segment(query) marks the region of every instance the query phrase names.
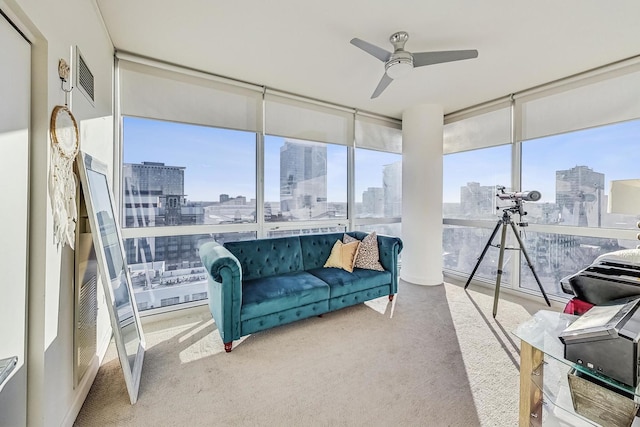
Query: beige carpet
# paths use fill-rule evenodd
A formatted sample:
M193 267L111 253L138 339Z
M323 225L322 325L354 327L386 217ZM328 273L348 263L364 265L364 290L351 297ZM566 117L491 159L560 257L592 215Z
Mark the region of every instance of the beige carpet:
M518 324L545 306L503 294L496 319L491 316L493 297L490 289L471 287L466 292L458 285L423 287L401 282L396 299L391 303L385 298L255 334L235 343L233 352L227 355L206 307L181 311L179 317L144 325L147 346L138 403L130 406L121 369L112 345L76 421L77 426L469 426L516 426L518 421L519 341L510 333Z

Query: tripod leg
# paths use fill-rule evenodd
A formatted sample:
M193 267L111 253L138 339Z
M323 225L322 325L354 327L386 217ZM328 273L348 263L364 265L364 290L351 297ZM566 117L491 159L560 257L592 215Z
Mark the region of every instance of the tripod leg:
M502 223L502 220L499 220L494 229L483 250L476 264L465 285L463 289L467 289L481 262L492 242L494 238L497 233L498 229Z
M501 278L503 272L503 268L504 254L506 242L506 225L503 224L501 236L500 253L499 251L498 267L496 279L495 291L494 295L493 314L494 319L497 313L497 309L499 297Z
M533 265L530 259L513 221L511 221L510 224L518 241L521 250L524 255L528 265L532 273L543 296L548 306L550 306L550 302L543 287L542 286L539 278L537 274L534 269Z

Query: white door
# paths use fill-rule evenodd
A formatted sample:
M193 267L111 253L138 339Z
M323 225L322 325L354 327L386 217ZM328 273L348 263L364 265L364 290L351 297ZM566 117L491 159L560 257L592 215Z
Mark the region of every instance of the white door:
M31 58L30 45L2 14L0 14L0 118L0 243L0 320L0 360L16 356L19 361L8 377L0 385L0 425L26 425L26 331L27 293L29 194L29 137Z

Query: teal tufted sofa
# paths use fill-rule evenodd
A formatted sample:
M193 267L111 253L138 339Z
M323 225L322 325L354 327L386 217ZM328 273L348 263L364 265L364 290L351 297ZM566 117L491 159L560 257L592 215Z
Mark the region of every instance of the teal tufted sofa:
M398 275L397 266L398 256L403 246L402 241L395 237L378 235L379 259L385 271L377 271L357 268L351 273L343 269L323 267L336 241L342 238L344 233L331 233L224 243L224 246L214 242L204 243L199 250L200 257L209 274L208 281L209 307L227 352L231 351L233 341L243 336L280 325L332 311L386 295L392 300L397 290ZM368 234L361 232L348 232L353 237L361 240Z

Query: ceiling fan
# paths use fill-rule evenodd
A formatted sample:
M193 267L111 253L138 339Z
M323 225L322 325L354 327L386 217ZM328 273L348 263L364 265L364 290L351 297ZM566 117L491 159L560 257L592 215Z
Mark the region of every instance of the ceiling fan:
M478 55L478 50L463 50L426 52L412 53L404 50L404 46L409 37L408 32L400 31L391 35L389 39L394 48L393 53L358 38L353 38L350 43L384 62L385 64L385 73L379 83L372 95L371 99L378 97L394 79L400 78L413 68L428 65L453 61L476 58Z

